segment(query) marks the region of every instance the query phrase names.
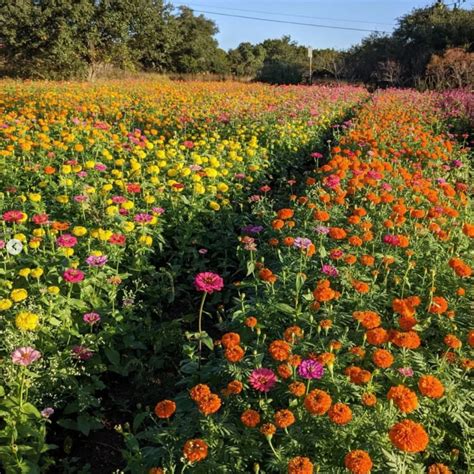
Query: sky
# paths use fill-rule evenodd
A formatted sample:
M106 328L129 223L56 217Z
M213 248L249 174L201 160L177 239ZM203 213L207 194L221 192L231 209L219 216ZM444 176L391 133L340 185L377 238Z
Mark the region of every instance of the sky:
M220 31L216 36L221 48L228 50L236 47L242 42L258 43L269 38L280 38L285 35L290 35L297 43L317 49L326 48L347 49L369 35L371 31L357 31L258 21L249 19L223 16L216 14L234 15L330 26L391 32L396 25L396 20L413 9L431 4L431 0L263 0L172 0L173 6L186 5L194 9L197 15L202 11L205 16L215 21ZM474 0L468 0L463 4L464 8L474 8ZM454 3L454 0L445 0L446 4Z

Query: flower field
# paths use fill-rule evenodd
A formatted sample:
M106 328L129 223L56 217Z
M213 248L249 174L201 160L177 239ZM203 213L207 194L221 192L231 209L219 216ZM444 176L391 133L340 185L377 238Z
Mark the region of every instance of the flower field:
M470 136L472 95L463 91L445 95L392 90L371 94L359 87L279 87L226 83L187 83L133 81L94 84L3 82L0 94L1 233L0 326L0 462L7 473L61 472L204 473L469 473L473 465L470 431L472 348L474 225ZM108 471L80 459L80 451L98 433L110 433L120 458Z

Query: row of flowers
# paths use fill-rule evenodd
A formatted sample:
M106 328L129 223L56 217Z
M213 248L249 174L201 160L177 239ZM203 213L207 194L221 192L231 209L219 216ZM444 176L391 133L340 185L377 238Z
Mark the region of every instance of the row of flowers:
M239 237L239 254L248 276L241 281L225 281L237 290L236 306L227 319L216 324L223 336L203 347L201 343L207 337L200 325L195 337L200 343L185 348L186 358L182 364L183 381L189 388L172 398L158 401L148 425L138 430L144 419L140 414L133 431L124 433L129 448L128 467L135 473L148 467L152 473L191 469L200 472L287 472L291 473L346 472L361 474L376 472L445 474L472 471L468 420L470 394L468 373L472 367L472 267L474 228L468 152L439 131L441 119L432 96L408 91L389 91L375 95L341 136L326 162L319 152L312 155L321 165L301 183L289 180L289 204L281 209L282 196L273 196L269 187L253 199L253 220ZM224 283L218 274L199 274L194 285L204 295L199 313L200 324L207 295L221 291Z
M129 376L153 356L158 367L182 340L181 332L173 327L157 343L156 334L163 334L162 315L171 295L179 291L187 269L179 264L185 260L196 270L205 263L210 246L227 253L229 243L210 234L209 228L217 228L226 219L233 224L243 198L267 170L284 163L277 160L321 141L331 125L368 94L362 88L276 88L259 85L193 83L184 88L180 84L133 81L127 84L108 82L100 85L2 82L0 94L0 159L2 163L0 230L0 358L0 373L4 390L0 391L0 414L7 422L0 426L1 463L8 472L32 472L51 461L47 459L46 429L53 423L86 434L100 425L105 373ZM165 269L156 277L162 261Z

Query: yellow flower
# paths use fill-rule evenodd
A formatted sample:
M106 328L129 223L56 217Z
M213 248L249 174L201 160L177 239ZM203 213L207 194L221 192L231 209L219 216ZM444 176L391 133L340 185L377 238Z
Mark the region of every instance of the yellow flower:
M22 233L18 233L14 235L14 239L20 240L22 242L26 242L26 238L25 234Z
M5 311L12 307L12 303L13 304L11 300L7 298L6 299L4 298L5 299L0 299L0 311Z
M211 201L209 204L210 208L214 210L215 211L221 210L220 209L220 205L216 202L215 201Z
M127 221L122 224L122 227L125 232L131 232L135 229L135 225L133 222Z
M39 323L39 317L37 314L27 311L22 311L18 313L15 319L15 323L17 328L24 331L29 330L35 330Z
M75 226L72 230L73 235L74 235L78 237L86 235L87 233L88 232L86 228L82 226Z
M41 194L37 193L30 193L29 195L29 199L33 202L37 202L41 201Z
M31 271L31 276L35 278L39 278L43 275L44 271L43 269L38 267L32 270Z
M74 254L74 250L73 248L69 248L63 247L59 249L62 254L67 257L69 257L73 255Z
M19 288L20 289L14 289L10 294L10 298L15 302L20 302L24 300L28 297L28 293L27 290Z
M31 273L31 269L29 268L23 268L18 272L20 276L27 278L30 274Z
M140 243L146 246L151 246L153 242L152 236L142 235L139 240Z
M56 295L59 294L60 290L60 288L56 286L49 286L47 289L48 293L52 295Z

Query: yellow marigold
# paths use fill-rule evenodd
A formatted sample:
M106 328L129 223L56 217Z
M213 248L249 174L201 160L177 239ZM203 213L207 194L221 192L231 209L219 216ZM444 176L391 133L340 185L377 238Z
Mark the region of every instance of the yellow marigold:
M29 330L35 330L39 323L39 317L37 314L27 311L22 311L17 314L15 319L15 323L17 328L24 331Z
M15 302L20 302L24 300L28 297L28 293L27 290L19 288L20 289L14 289L10 294L10 298Z
M0 299L0 311L5 311L11 308L12 304L13 304L11 300L7 298L5 299Z

